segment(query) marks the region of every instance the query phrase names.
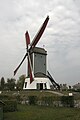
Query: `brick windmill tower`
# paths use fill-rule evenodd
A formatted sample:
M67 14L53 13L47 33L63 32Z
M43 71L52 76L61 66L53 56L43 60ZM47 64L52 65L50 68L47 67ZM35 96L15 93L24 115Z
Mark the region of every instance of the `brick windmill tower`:
M25 80L23 89L25 90L32 89L40 90L47 89L51 89L51 86L55 86L53 87L57 86L58 89L59 87L59 86L54 80L50 74L51 73L47 72L47 62L46 55L47 57L47 52L44 48L36 47L36 46L42 35L46 27L49 20L49 16L47 16L47 17L42 25L40 29L36 35L31 43L30 42L30 38L27 30L26 34L25 32L26 44L26 49L27 51L24 57L21 62L18 66L14 72L14 76L24 61L27 56L28 65L27 68L28 66L27 71L27 76Z

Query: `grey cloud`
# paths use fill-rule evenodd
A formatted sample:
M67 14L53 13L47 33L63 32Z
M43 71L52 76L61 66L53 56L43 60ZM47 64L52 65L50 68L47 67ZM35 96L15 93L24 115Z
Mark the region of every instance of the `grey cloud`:
M13 71L16 66L24 55L26 46L25 45L25 39L24 35L26 30L29 30L31 40L33 39L36 33L46 17L47 15L51 16L47 27L41 39L38 44L38 46L42 46L45 45L45 47L48 52L48 67L50 71L51 71L57 82L59 81L61 83L65 82L69 84L73 84L77 82L79 82L80 74L79 75L80 70L79 65L80 67L80 52L79 54L80 48L80 4L79 0L50 0L52 1L46 0L38 0L40 1L32 0L16 0L12 1L10 0L4 1L6 0L1 0L0 3L0 69L0 77L4 76L5 77L12 77ZM17 77L21 75L19 74L26 73L25 68L26 70L26 62L25 62L22 67L19 71L17 75Z

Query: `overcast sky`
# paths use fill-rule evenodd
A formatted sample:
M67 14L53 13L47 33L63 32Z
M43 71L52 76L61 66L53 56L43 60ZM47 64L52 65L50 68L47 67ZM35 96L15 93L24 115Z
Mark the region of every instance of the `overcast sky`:
M25 38L24 33L25 35L26 30L28 30L30 35L31 41L32 41L34 37L41 25L44 21L47 15L49 15L50 19L46 29L38 44L38 46L43 47L48 51L48 69L53 76L57 83L66 83L72 85L76 83L80 82L80 0L0 0L0 78L3 76L5 79L14 77L13 76L13 72L21 60L24 55L26 51ZM15 78L23 74L26 74L26 60L19 70Z

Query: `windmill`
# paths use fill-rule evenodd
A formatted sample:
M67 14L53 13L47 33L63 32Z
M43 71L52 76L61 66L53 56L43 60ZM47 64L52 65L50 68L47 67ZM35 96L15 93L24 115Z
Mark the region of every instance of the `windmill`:
M57 86L57 84L52 78L52 77L48 71L48 75L47 76L46 63L46 59L47 51L43 48L36 47L36 46L42 35L47 25L49 20L49 16L47 16L39 31L38 32L31 43L30 44L30 39L28 31L25 33L26 43L26 50L27 50L25 55L20 63L16 69L15 68L14 75L15 75L22 64L26 58L27 56L28 66L28 74L25 80L23 89L41 89L39 90L46 89L50 89L50 86L54 84L55 82Z

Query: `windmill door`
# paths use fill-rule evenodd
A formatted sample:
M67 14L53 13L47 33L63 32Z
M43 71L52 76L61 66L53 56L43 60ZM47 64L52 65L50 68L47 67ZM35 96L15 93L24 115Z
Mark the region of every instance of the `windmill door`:
M40 83L40 90L43 90L43 83Z
M37 83L37 89L39 90L43 90L43 83Z

